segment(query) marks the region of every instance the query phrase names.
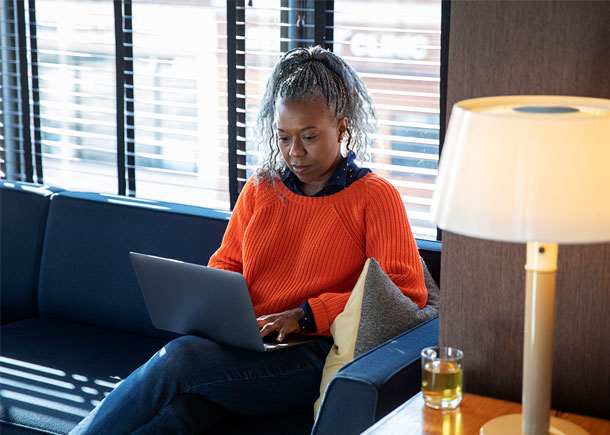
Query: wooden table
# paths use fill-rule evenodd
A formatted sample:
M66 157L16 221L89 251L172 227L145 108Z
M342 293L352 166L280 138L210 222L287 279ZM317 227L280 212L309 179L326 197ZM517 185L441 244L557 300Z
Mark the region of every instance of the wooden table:
M463 435L478 434L481 426L490 419L507 414L521 413L521 404L469 394L464 394L460 406L454 410L436 410L425 406L420 392L363 433L367 435L423 434L428 435ZM576 423L593 435L610 435L610 421L557 411L552 411L551 415Z

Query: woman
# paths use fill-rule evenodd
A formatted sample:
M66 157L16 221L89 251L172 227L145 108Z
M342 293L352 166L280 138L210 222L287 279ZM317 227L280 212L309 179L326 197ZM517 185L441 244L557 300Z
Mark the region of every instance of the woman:
M376 129L376 117L373 103L358 75L339 57L319 47L293 49L280 59L269 79L258 118L258 130L265 157L262 167L247 183L238 199L220 248L209 260L209 266L243 273L247 281L262 337L277 333L276 340L282 342L288 333L311 333L315 338L314 342L271 352L258 353L219 344L199 337L183 336L169 343L123 382L82 422L74 429L73 433L102 433L110 427L114 433L153 433L202 431L218 423L228 411L260 415L284 414L310 409L316 399L325 358L332 344L329 327L344 306L367 258L374 257L397 286L421 308L425 305L427 297L420 260L399 193L386 180L355 164L356 153L363 157Z

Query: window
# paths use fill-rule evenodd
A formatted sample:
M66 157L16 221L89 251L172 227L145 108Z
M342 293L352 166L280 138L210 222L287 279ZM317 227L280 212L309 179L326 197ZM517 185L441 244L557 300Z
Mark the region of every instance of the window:
M2 67L0 171L3 178L49 184L70 189L90 190L225 209L231 209L243 184L255 169L259 157L254 145L256 113L268 74L281 54L294 47L322 44L347 60L363 78L377 105L381 127L380 146L370 151L372 159L364 164L392 182L400 191L416 237L436 239L436 229L427 220L438 164L439 142L441 0L384 0L377 3L363 0L240 0L232 1L210 0L4 0L1 4Z
M422 0L412 1L390 0L371 2L363 0L335 0L333 49L354 67L363 79L377 106L381 130L381 142L378 148L371 150L372 159L368 166L395 185L401 194L414 233L419 238L436 239L436 226L427 221L438 167L439 148L440 52L441 2L437 0Z
M32 81L37 79L39 115L35 116L35 129L40 129L42 166L45 183L70 189L89 190L111 193L117 193L116 145L117 129L116 106L114 13L112 2L68 1L36 0L36 37L29 40L38 46L31 49L31 66L37 70L37 75L32 74Z
M224 209L229 209L227 135L227 93L226 8L224 2L148 0L133 3L133 65L135 136L135 176L136 196Z

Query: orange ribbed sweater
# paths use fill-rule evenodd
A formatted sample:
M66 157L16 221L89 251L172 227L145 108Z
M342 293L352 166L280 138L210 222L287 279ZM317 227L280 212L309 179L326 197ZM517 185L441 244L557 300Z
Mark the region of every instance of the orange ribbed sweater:
M278 196L272 186L263 181L257 185L251 177L240 195L219 249L210 258L208 266L238 272L244 275L249 288L256 316L280 312L297 307L305 299L310 303L319 335L330 335L329 328L336 316L342 312L367 258L374 257L396 285L421 308L427 300L422 268L417 249L399 193L391 184L374 173L370 173L340 192L324 197L310 197L298 195L288 190L279 180L277 184Z

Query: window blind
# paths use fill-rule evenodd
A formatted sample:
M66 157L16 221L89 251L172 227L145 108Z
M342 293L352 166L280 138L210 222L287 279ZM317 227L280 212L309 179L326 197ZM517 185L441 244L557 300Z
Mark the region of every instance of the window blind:
M42 161L45 183L70 189L77 189L117 193L117 173L116 166L117 144L114 15L113 1L69 1L37 0L34 7L30 1L30 11L35 11L36 22L30 22L37 29L36 46L31 47L31 56L33 91L38 93L39 115L35 115L34 130L40 132Z
M226 4L222 1L155 1L133 1L133 67L135 135L135 163L136 193L138 197L156 199L224 209L229 209L227 136L227 33Z

